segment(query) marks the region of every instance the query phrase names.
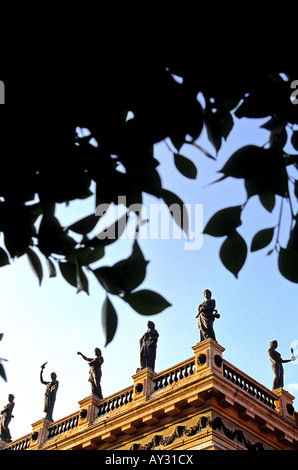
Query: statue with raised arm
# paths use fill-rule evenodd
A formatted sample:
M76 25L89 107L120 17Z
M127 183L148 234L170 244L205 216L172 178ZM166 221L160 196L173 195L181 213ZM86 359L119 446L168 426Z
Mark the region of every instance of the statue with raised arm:
M282 363L286 363L297 360L295 356L293 356L293 352L291 349L292 355L291 359L285 359L287 360L282 359L281 354L276 351L277 345L278 347L278 341L274 340L270 342L270 347L268 351L269 357L271 362L272 368L275 378L274 378L272 390L276 390L284 387L284 369Z
M59 385L59 382L58 382L56 373L54 372L51 373L51 380L50 382L44 381L43 376L43 371L47 363L47 362L41 366L40 377L40 382L45 385L46 385L46 390L44 400L44 411L46 414L45 419L49 421L53 422L53 413L54 405L56 400L56 396Z
M216 341L215 333L213 328L213 324L216 318L220 318L220 316L215 308L216 304L214 299L211 298L212 294L210 290L206 289L204 292L205 299L206 299L203 303L198 306L198 313L195 318L198 318L198 326L200 333L200 342L210 338Z
M15 405L14 400L14 395L10 394L8 398L9 403L1 410L0 415L0 439L6 442L10 442L12 441L9 429L9 424L11 420L14 416L12 414L13 409Z
M155 330L155 325L152 321L148 321L147 325L148 329L144 334L139 341L140 345L140 363L141 369L148 368L154 372L156 355L157 343L159 335L156 329Z
M95 358L88 358L81 353L82 352L77 352L78 355L81 355L82 358L89 363L90 370L89 371L89 381L91 385L91 394L102 400L103 397L101 387L101 382L102 372L101 367L104 361L101 352L100 348L95 348L94 352L95 354Z

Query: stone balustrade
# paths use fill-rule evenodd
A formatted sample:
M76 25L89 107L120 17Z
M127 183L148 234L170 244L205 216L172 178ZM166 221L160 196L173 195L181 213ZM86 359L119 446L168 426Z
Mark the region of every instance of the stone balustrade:
M72 414L52 423L43 418L32 425L32 433L9 443L0 440L0 450L34 450L52 448L62 442L74 440L73 448L96 448L101 442L106 446L116 441L118 435L129 435L143 426L153 426L161 419L170 419L180 414L183 409L198 409L214 396L215 402L224 409L232 405L242 420L254 420L255 425L267 432L279 432L281 436L286 436L281 418L297 428L297 415L293 407L293 397L283 389L272 392L221 357L225 348L212 340L206 340L191 348L196 352L194 356L159 373L152 372L149 368L138 370L132 377L134 384L102 400L92 395L79 401L80 409ZM97 426L99 434L82 443L82 435L94 430ZM118 427L113 428L113 417Z

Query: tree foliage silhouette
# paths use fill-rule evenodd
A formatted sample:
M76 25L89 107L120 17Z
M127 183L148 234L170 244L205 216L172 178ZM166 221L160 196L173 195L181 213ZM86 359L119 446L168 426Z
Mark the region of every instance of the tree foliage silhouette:
M68 204L77 199L94 198L94 209L100 204L117 204L119 196L126 196L127 207L135 203L142 203L144 192L162 200L169 206L174 201L184 204L179 197L163 187L158 170L159 163L154 154L154 145L164 140L171 149L177 170L187 178L195 179L197 174L195 164L180 152L183 144L193 145L209 157L215 158L200 145L200 136L204 127L216 155L233 128L235 119L248 118L269 118L262 127L268 130L268 141L261 147L252 144L238 149L222 167L220 180L230 177L244 180L247 198L242 205L219 210L205 226L204 233L211 236L224 238L220 251L220 257L225 267L237 277L245 262L248 251L247 243L237 231L246 203L250 198L257 197L265 210L272 212L275 205L280 204L279 220L255 235L250 248L252 252L271 246L269 253L276 253L280 273L291 282L298 283L298 237L297 214L298 182L298 108L293 99L295 91L291 86L296 77L291 70L284 70L284 75L274 71L261 71L248 69L226 71L219 77L204 68L171 60L145 66L127 67L121 72L116 65L103 70L94 68L84 76L60 79L58 84L49 86L46 90L49 101L53 96L61 105L54 116L48 116L45 107L29 114L25 111L5 117L1 124L0 137L1 164L0 183L0 229L3 234L4 245L0 250L0 267L9 264L11 259L27 256L40 285L44 277L42 258L46 260L50 277L54 277L60 271L64 279L79 292L89 293L89 275L94 276L107 294L101 315L107 344L112 340L117 328L117 313L110 296L117 296L142 315L155 315L171 305L160 293L139 288L146 276L148 261L144 257L137 240L137 231L130 256L112 266L99 266L95 264L104 259L106 246L117 241L127 221L128 214L114 224L115 239L89 236L100 218L94 213L67 226L62 226L54 212L58 204ZM287 205L291 217L288 242L281 247L279 235ZM31 85L33 95L38 99L45 94L44 83L34 81ZM91 134L82 136L76 132L76 128L87 128ZM202 98L203 106L197 99L199 92ZM285 151L285 145L293 150ZM93 138L98 146L92 145ZM120 164L125 171L119 171Z

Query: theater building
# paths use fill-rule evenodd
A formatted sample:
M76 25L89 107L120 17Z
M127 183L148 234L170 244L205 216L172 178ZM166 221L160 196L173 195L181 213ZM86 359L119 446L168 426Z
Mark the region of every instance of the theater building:
M150 450L172 451L179 450L298 450L298 415L293 406L294 397L282 388L273 392L224 359L223 354L225 349L214 340L208 339L193 346L192 357L157 374L146 367L132 376L133 385L101 400L91 395L79 401L77 411L53 423L43 419L32 424L32 432L10 443L0 441L0 449L5 450L125 450L133 451Z

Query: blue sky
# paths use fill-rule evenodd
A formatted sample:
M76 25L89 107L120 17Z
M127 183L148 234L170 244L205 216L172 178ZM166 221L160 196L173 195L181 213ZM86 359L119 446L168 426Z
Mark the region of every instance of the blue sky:
M1 298L1 317L0 332L5 333L0 345L0 356L9 359L5 364L8 382L0 381L0 409L6 404L9 392L15 395L14 417L10 424L11 438L16 439L32 431L31 424L44 417L43 406L45 387L39 382L40 365L48 361L43 377L47 381L54 370L60 383L53 416L57 420L79 409L78 401L89 395L88 364L77 354L78 350L90 358L96 346L101 348L104 357L102 387L104 398L134 383L131 377L139 366L139 339L146 330L148 318L137 313L119 298L110 296L119 316L118 329L114 340L104 349L105 340L101 325L101 310L105 297L105 292L93 277L89 276L90 296L84 293L76 294L76 290L65 282L60 274L50 279L44 262L44 280L40 288L26 258L22 257L0 270ZM278 350L284 358L290 358L290 346L298 350L297 311L297 285L283 278L278 272L276 255L266 256L268 248L250 254L237 279L223 266L219 258L219 250L223 240L204 235L202 248L195 250L185 250L185 238L164 240L139 239L139 243L149 264L146 278L141 287L157 291L172 303L172 307L153 317L159 336L155 371L158 372L193 356L192 346L200 340L196 317L198 304L204 300L203 292L207 287L213 292L221 318L214 323L217 340L226 349L222 356L271 390L273 375L267 352L271 340L278 339ZM219 177L218 172L233 152L245 144L263 145L269 138L268 131L258 128L266 120L239 120L220 150L216 161L210 159L197 149L185 144L179 152L192 159L198 170L197 180L190 180L181 175L175 167L172 155L166 145L160 144L155 147L155 156L160 162L159 171L165 188L178 194L185 204L203 204L203 226L215 212L226 207L242 204L246 198L243 181L229 179L213 185L208 185ZM279 200L272 214L268 213L255 197L248 202L243 213L243 223L238 230L249 246L256 231L277 225L279 211ZM76 202L67 207L60 205L56 214L67 225L95 211L94 200L90 199ZM104 258L97 265L111 265L130 254L132 239L122 239L108 247ZM297 362L285 364L285 389L298 397L298 369ZM204 132L197 142L214 155L214 151ZM157 200L146 195L146 207ZM285 207L285 221L290 210ZM289 234L288 227L282 236Z

